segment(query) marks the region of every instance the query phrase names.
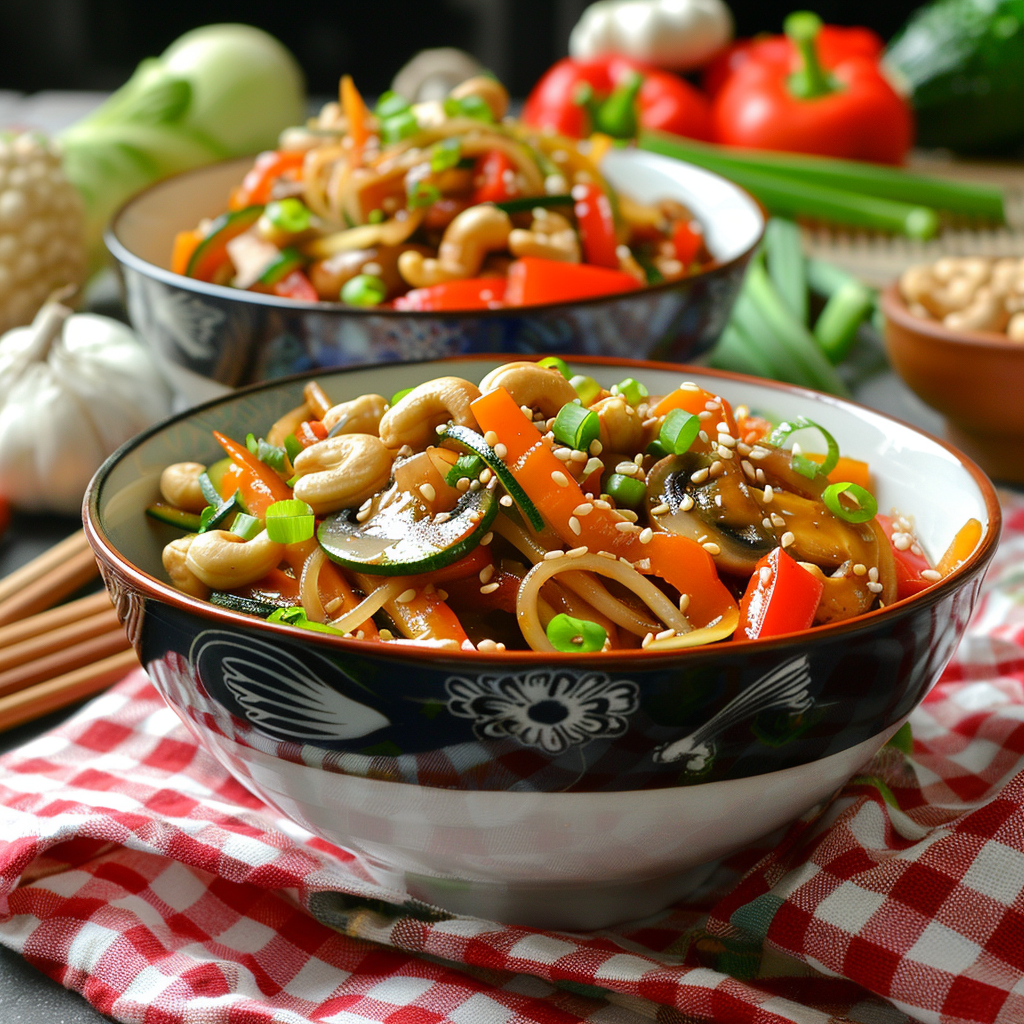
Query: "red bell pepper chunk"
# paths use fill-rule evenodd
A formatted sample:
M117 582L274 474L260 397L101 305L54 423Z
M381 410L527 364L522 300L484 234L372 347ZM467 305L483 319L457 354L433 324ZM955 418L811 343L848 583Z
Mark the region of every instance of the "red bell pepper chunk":
M392 306L396 309L410 311L450 311L500 308L505 295L507 282L502 278L478 278L452 281L424 288L415 289L395 299Z
M743 640L776 636L806 630L812 625L824 587L822 581L803 568L779 546L759 561L740 602L740 620L732 639Z
M577 221L585 263L612 269L619 269L614 217L610 201L605 191L595 184L580 184L573 188L574 211Z
M505 305L509 307L572 301L636 290L641 286L632 276L621 271L583 264L577 264L534 257L526 257L512 262L508 274L508 284L505 294Z
M303 421L295 431L294 435L304 449L327 438L328 430L320 420L312 420L310 421Z
M270 287L273 294L298 301L309 302L319 302L319 295L303 271L296 268Z
M683 266L688 268L697 257L703 244L703 233L694 226L694 222L680 220L676 222L672 235L672 241L676 257Z
M897 599L901 600L919 593L931 586L934 582L922 577L922 572L933 568L924 556L913 552L909 547L901 550L893 544L894 523L891 517L877 513L876 518L890 543L894 560L897 588Z
M270 198L273 187L278 179L285 176L293 180L300 180L305 156L305 152L293 151L268 151L258 155L252 168L245 176L242 183L233 193L230 204L232 209L241 209L247 206L266 203Z
M504 202L517 195L515 166L507 155L498 149L485 154L476 161L473 180L475 188L472 200L473 205L488 202Z

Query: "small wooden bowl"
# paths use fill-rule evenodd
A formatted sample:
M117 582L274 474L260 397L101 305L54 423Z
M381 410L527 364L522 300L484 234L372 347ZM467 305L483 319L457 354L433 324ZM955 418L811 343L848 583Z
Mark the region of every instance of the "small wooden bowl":
M886 320L885 341L890 362L899 376L925 402L947 418L947 437L994 478L1011 483L1024 484L1024 345L995 332L955 331L936 321L922 319L910 312L895 283L883 291L880 304Z

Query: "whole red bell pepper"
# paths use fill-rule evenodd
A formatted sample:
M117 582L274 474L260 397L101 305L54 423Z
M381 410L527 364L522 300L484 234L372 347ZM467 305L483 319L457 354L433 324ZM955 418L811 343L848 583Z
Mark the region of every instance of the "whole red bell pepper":
M898 95L882 73L876 61L860 56L848 56L829 69L823 66L816 46L821 20L809 12L799 12L786 19L786 31L799 55L790 63L767 60L747 60L725 81L713 102L712 113L718 142L748 148L789 151L892 164L901 164L913 141L913 120L909 105Z
M570 137L583 138L596 130L618 138L631 138L639 128L661 130L696 139L712 140L709 101L700 91L678 76L615 55L586 61L564 58L552 66L535 85L523 108L522 121L534 127L551 129Z
M701 87L710 96L715 96L730 76L748 61L754 60L792 65L799 55L788 35L764 35L738 40L711 61L705 68L701 77ZM827 25L822 26L817 38L818 59L824 68L831 69L848 58L858 57L878 62L884 49L884 40L875 32L867 27Z

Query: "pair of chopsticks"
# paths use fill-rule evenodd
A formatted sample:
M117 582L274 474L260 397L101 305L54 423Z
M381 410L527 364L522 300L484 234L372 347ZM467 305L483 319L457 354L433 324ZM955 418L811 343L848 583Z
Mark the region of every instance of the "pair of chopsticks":
M77 532L0 581L0 732L10 729L72 704L104 689L139 664L105 591L62 604L58 603L96 578L99 569L82 531Z

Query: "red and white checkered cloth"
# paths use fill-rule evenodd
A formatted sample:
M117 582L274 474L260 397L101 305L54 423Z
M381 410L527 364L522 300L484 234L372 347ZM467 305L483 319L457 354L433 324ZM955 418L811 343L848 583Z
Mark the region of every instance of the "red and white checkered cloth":
M443 917L388 903L351 857L303 832L262 805L196 746L139 671L93 702L61 728L0 759L0 941L117 1020L145 1024L303 1022L406 1024L565 1024L586 1019L597 1024L720 1022L1015 1024L1024 1021L1024 499L1005 495L1005 534L967 638L941 681L913 716L913 758L887 747L827 807L724 863L702 893L642 923L591 934L545 933L464 917Z

